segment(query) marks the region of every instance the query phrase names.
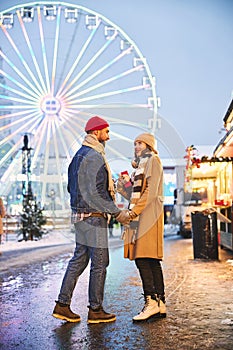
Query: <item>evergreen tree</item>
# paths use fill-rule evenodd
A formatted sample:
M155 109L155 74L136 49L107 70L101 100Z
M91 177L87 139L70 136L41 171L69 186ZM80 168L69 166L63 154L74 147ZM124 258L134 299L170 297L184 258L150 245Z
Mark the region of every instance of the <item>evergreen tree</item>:
M24 241L31 240L37 240L41 238L44 232L42 228L42 226L46 224L46 219L43 215L43 211L36 201L36 199L34 199L30 196L24 196L23 205L23 211L20 215L21 227L19 234L19 241L26 240Z

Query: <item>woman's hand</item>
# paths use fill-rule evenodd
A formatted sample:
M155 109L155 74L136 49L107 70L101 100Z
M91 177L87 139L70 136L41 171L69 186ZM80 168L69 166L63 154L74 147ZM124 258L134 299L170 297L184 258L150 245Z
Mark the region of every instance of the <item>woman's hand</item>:
M124 180L123 176L119 176L117 180L117 191L119 191L123 189L124 185Z

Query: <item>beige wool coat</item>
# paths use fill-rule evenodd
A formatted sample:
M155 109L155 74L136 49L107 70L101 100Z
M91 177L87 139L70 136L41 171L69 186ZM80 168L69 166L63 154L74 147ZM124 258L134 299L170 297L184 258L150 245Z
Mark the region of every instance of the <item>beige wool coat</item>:
M132 241L133 232L130 228L125 230L124 245L124 257L133 260L137 258L150 258L163 259L164 233L164 220L163 197L163 168L159 157L157 154L153 153L151 157L149 158L144 170L144 181L140 197L133 208L134 212L139 215L139 224L135 239L133 239L133 244Z

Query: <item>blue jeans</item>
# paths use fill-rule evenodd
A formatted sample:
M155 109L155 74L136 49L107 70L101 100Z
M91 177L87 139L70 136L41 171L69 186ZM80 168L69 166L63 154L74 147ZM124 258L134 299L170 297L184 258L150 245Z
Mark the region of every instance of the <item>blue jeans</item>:
M75 224L76 236L76 246L73 256L69 262L64 276L58 299L59 302L70 305L72 297L78 278L86 268L91 259L89 282L89 304L92 309L97 309L102 306L104 294L104 289L107 267L109 263L108 236L107 231L107 219L100 217L91 217Z

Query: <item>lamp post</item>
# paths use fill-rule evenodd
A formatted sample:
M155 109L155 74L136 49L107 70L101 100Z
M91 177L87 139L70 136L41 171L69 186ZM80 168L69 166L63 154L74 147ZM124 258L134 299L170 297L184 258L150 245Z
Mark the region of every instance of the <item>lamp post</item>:
M23 207L23 212L21 215L21 222L22 228L23 240L29 240L27 239L33 240L35 236L37 239L41 238L42 234L41 226L46 223L46 219L43 217L41 208L38 206L35 195L34 197L33 195L31 181L31 152L32 148L29 145L28 135L25 133L23 140L24 143L22 149L22 173L24 176L22 183Z
M28 135L26 133L23 140L24 144L22 148L22 174L26 175L26 179L24 181L23 179L22 187L22 191L23 197L28 199L28 200L33 198L33 196L31 184L31 151L32 149L29 145Z
M31 208L31 204L30 202L33 198L33 196L31 184L31 152L32 148L30 147L29 146L29 141L28 136L29 135L25 134L23 139L22 156L22 174L26 176L25 177L22 182L23 207L22 224L22 226L23 240L27 240L29 237L32 241L33 239L33 228Z

